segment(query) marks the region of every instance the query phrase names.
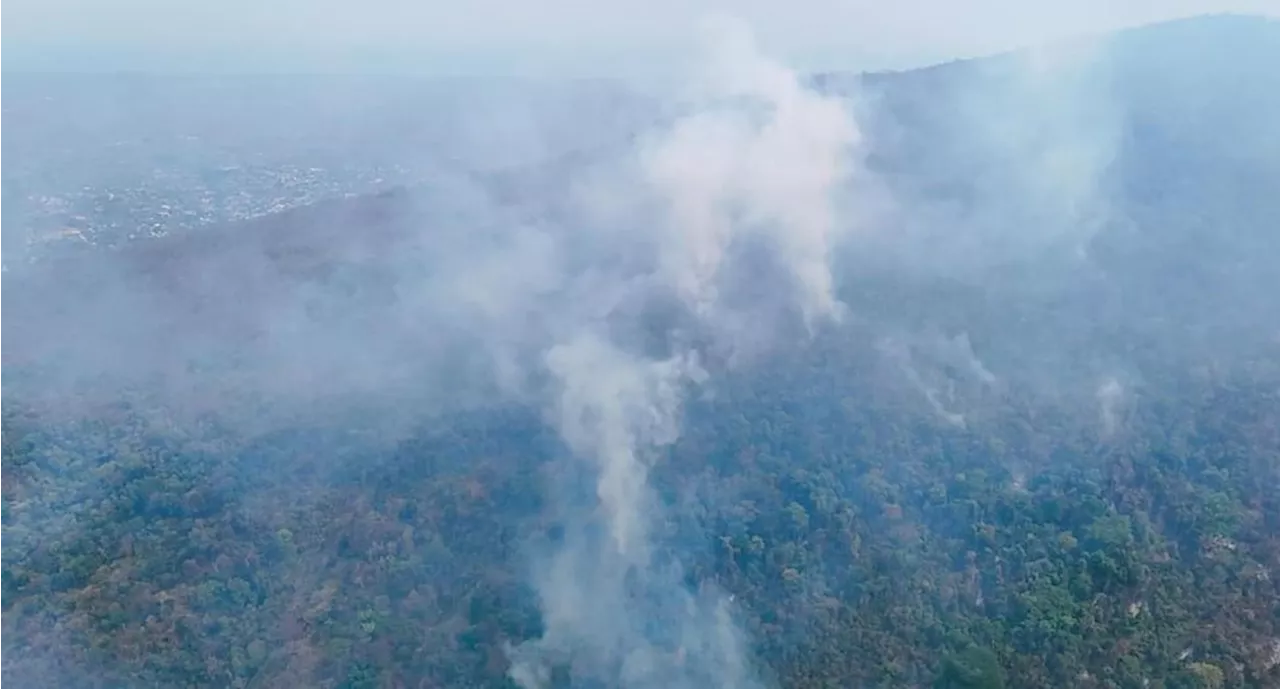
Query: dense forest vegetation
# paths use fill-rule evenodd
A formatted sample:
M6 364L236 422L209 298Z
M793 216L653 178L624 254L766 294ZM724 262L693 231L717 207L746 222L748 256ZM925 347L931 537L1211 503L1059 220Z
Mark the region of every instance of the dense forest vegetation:
M914 215L832 259L848 319L810 331L779 329L737 360L707 355L708 380L688 387L676 441L654 448L649 481L663 504L651 531L658 559L671 554L670 586L725 594L766 687L883 689L1269 689L1280 686L1280 313L1278 157L1279 74L1253 52L1197 71L1186 41L1202 34L1182 26L1130 38L1117 80L1129 98L1094 200L1106 211L1084 234L1052 233L1060 207L1027 202L1035 175L1008 160L1045 152L975 147L944 101L1006 92L1001 61L865 78L878 110L868 116L869 166ZM528 312L497 309L494 330L464 331L425 298L421 273L445 272L518 218L550 218L564 208L505 207L484 221L415 190L335 202L238 225L116 248L76 247L65 257L5 273L9 332L3 375L3 679L22 687L286 687L512 689L510 649L541 634L546 623L529 572L538 555L563 538L569 513L549 506L555 495L596 490L546 416L547 401L465 386L488 334L543 344ZM671 345L661 301L608 323L654 349ZM536 170L496 181L503 202L564 192ZM998 261L947 237L997 244L1004 227L1045 233ZM424 205L436 208L440 240L416 254L400 241L419 228ZM1214 49L1246 50L1277 29L1244 22ZM564 666L550 673L555 688L604 686ZM767 297L776 284L747 270L746 282ZM1054 112L1027 125L1033 135L1051 127ZM1204 107L1179 106L1192 84ZM1177 55L1186 71L1156 68Z
M1267 687L1280 679L1280 520L1280 395L1274 379L1170 375L1111 438L1064 411L1009 398L994 427L966 430L876 401L875 372L848 355L849 341L820 342L802 359L727 379L720 394L689 409L685 435L662 461L656 478L670 503L698 507L673 511L664 533L690 553L689 581L713 582L735 596L760 657L782 686L955 687ZM7 399L4 423L6 671L47 686L505 686L503 645L538 633L539 616L521 571L521 547L555 525L539 523L540 503L560 449L535 416L518 409L477 412L429 425L390 447L372 444L350 427L241 436L215 423L177 422L140 400L120 400L91 419L55 419Z

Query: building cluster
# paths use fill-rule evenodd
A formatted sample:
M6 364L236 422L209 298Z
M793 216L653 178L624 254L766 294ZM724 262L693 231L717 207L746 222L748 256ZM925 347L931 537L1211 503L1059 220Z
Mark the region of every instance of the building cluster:
M159 236L227 222L240 221L346 195L366 193L407 181L410 172L402 167L352 166L334 169L288 165L242 165L196 171L155 169L151 175L133 184L86 186L68 190L46 190L23 194L6 194L4 213L5 235L24 238L24 242L6 242L6 252L17 250L30 262L71 242L110 246L150 236Z

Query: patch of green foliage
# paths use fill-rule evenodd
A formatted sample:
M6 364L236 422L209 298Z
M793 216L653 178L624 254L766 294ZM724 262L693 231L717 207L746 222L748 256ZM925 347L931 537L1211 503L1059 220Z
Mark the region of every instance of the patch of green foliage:
M826 355L822 367L801 362L727 379L717 396L689 408L685 434L653 472L654 484L671 505L661 532L677 534L691 581L710 581L734 596L753 651L781 687L1076 687L1106 689L1267 688L1280 681L1267 644L1280 633L1280 506L1274 386L1245 379L1223 382L1169 381L1166 402L1151 403L1120 437L1103 438L1069 415L1011 398L989 424L961 429L935 422L928 414L852 398L839 390L871 389L867 368ZM60 418L30 411L7 389L4 422L3 585L5 676L21 686L116 687L416 686L509 687L505 647L540 634L541 620L523 566L523 546L545 534L542 499L558 448L534 414L515 411L471 414L388 447L330 430L249 435L209 422L163 422L140 400L99 415ZM691 485L702 491L697 509L675 508Z

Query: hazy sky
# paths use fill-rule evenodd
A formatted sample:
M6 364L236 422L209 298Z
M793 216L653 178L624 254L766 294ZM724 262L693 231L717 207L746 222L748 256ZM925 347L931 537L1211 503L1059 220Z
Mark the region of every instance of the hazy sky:
M1196 14L1227 11L1280 15L1280 0L736 0L477 0L445 2L436 0L4 0L2 28L6 69L95 66L101 68L273 70L353 68L401 71L598 72L660 68L687 46L692 26L701 14L728 9L752 23L766 47L803 66L869 68L904 65L990 52L1058 37Z

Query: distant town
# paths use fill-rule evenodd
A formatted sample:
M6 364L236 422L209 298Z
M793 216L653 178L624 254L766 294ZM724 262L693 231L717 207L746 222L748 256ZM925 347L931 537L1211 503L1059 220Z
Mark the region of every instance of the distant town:
M414 181L411 167L423 167L441 148L434 133L442 131L423 102L413 101L394 111L411 130L425 132L410 145L382 134L399 122L378 119L386 100L401 97L404 87L318 85L304 79L277 81L149 78L122 76L98 79L68 75L29 75L5 84L3 193L4 261L9 268L81 243L107 246L221 223L244 220L331 198L365 193Z
M362 194L409 181L412 176L407 168L374 166L327 169L319 167L246 165L226 166L194 175L159 168L141 184L129 186L83 186L75 190L26 194L20 197L7 193L4 208L5 234L11 238L25 238L21 244L6 239L6 264L16 260L35 261L69 242L111 246L146 237L155 237L219 223L244 220L293 208L329 198Z
M96 243L114 243L147 236L154 237L202 225L253 218L332 197L372 191L408 176L406 168L380 169L376 168L331 170L290 166L275 169L236 165L218 169L205 184L183 184L184 178L158 169L150 182L133 188L87 187L61 195L27 197L33 208L27 219L30 244L71 239Z

